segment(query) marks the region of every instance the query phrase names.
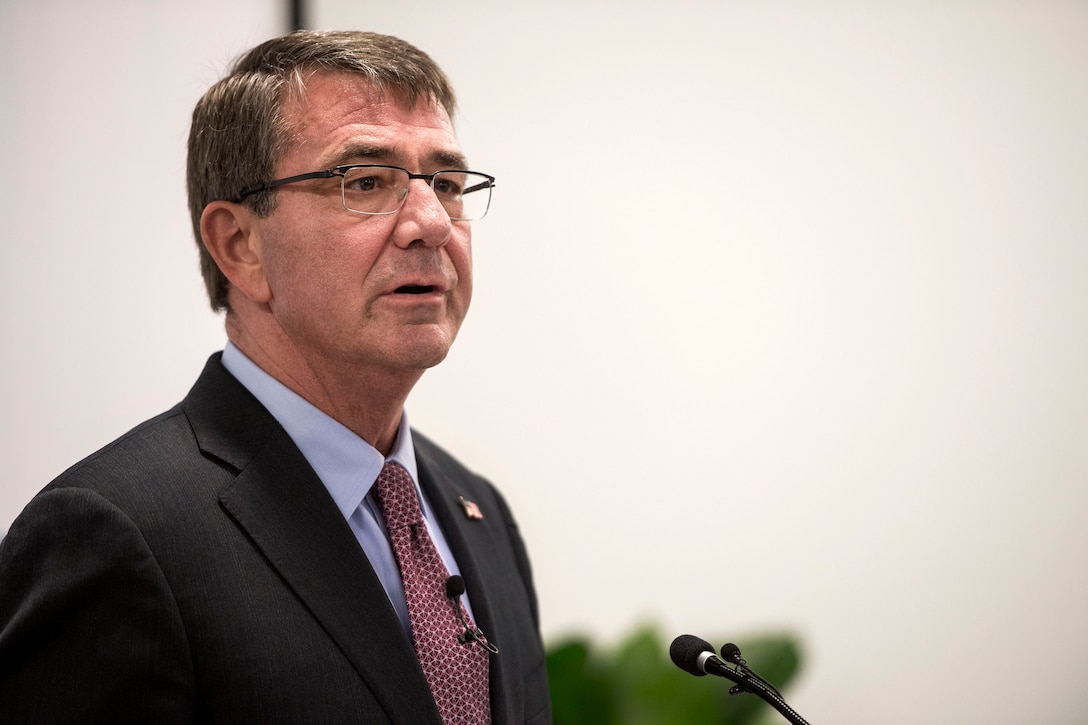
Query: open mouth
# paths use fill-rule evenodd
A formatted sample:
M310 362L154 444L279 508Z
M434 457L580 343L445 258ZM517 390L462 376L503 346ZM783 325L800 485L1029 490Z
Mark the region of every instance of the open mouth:
M398 294L425 294L434 291L434 286L414 285L405 285L394 290Z

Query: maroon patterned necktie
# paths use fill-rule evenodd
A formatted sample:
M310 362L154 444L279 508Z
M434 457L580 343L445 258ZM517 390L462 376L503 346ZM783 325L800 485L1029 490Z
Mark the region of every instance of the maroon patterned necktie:
M376 497L383 514L403 583L415 650L445 725L485 725L490 723L488 679L489 654L481 644L470 639L464 644L458 638L466 630L458 615L457 607L470 628L475 626L468 618L462 603L447 596L446 583L450 575L425 527L415 487L408 472L398 463L386 462L377 480Z

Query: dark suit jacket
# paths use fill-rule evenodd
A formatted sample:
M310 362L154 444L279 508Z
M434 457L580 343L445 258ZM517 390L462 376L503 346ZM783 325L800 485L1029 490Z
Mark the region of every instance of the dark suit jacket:
M182 404L145 423L62 474L27 506L0 547L0 723L105 722L402 723L441 723L412 647L363 551L319 479L280 425L222 366L216 354ZM421 435L413 432L420 480L464 576L478 625L501 650L491 661L491 696L494 723L548 723L550 710L536 602L527 556L514 520L498 492ZM457 504L459 495L478 504L484 519L469 519Z

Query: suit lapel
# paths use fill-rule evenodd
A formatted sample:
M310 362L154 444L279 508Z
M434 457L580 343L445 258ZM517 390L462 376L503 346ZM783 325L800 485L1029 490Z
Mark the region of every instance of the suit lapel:
M220 503L246 533L341 649L394 722L438 722L438 713L415 655L378 579L348 526L317 476L287 434L268 413L213 357L183 405L204 452L234 465L240 473L221 493Z
M485 625L493 623L493 619L479 561L474 553L482 547L486 547L486 541L477 537L484 534L483 527L472 525L480 522L468 519L457 502L459 497L466 494L441 468L437 467L417 448L417 466L420 477L420 484L427 494L428 500L465 580L468 593L472 600L473 611L479 626L487 632Z

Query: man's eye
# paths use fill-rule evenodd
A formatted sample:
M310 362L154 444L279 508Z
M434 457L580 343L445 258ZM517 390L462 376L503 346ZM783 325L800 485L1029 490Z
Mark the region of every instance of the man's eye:
M455 180L447 177L439 177L434 180L434 189L436 193L448 196L459 196L462 192L463 186Z
M352 179L346 181L346 186L352 191L356 191L360 192L371 191L381 188L382 184L382 180L376 176L365 176Z

